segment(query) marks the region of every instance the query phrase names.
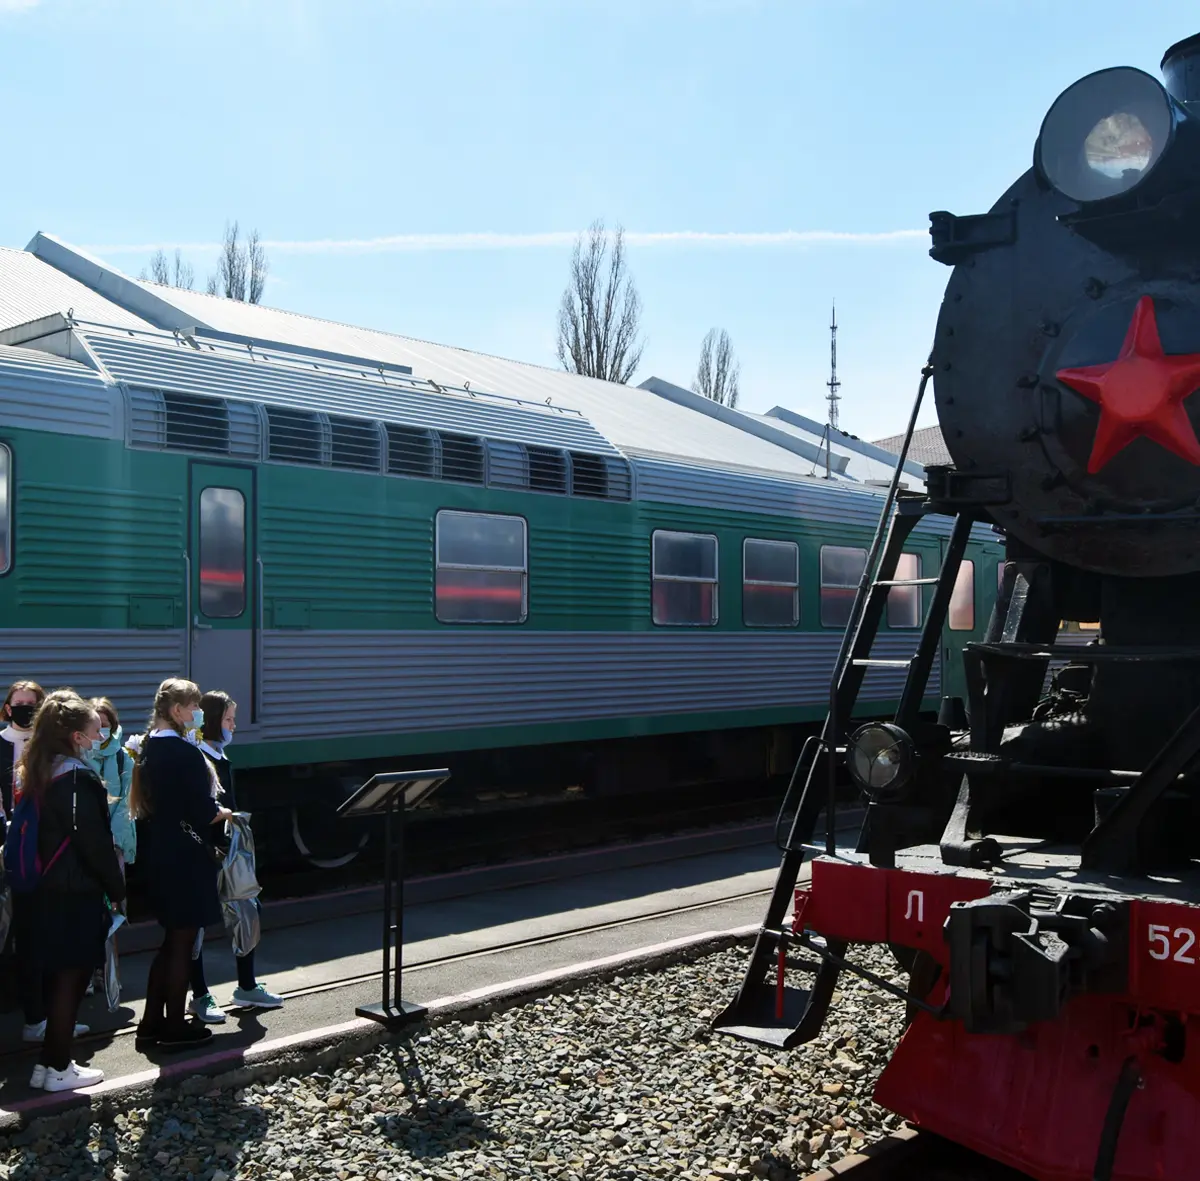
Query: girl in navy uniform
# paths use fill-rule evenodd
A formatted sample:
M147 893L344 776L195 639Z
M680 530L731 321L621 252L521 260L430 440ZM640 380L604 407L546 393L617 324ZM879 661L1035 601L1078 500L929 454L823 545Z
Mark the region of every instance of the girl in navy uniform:
M199 689L190 681L169 678L158 690L150 723L134 772L130 798L132 816L144 820L144 846L140 851L150 903L165 935L149 971L145 1012L136 1037L137 1047L181 1048L211 1039L211 1030L185 1019L192 946L203 927L223 921L217 893L214 826L232 815L213 798L211 772L202 752L186 738L189 728L203 725Z
M221 792L221 800L231 811L237 811L233 769L225 751L236 730L236 703L223 691L212 691L202 695L201 704L204 720L197 736L200 749L213 767ZM283 997L270 992L255 976L254 954L253 949L247 955L236 957L238 985L233 994L233 1007L272 1009L283 1007ZM225 1022L226 1016L207 987L202 950L192 963L192 1013L204 1022L218 1024Z
M35 889L27 895L34 917L34 948L43 973L47 1020L42 1052L30 1084L51 1091L73 1090L103 1081L103 1070L78 1066L70 1057L76 1016L92 971L103 962L110 917L105 898L119 903L126 891L113 844L104 785L87 761L100 745L100 718L91 706L69 688L50 693L40 707L17 769L22 792L35 798L38 810L37 849L42 871Z

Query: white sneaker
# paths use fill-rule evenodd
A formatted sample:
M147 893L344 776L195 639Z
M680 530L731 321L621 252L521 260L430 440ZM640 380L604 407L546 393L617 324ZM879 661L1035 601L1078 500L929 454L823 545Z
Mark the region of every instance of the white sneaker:
M201 996L194 997L190 1005L190 1011L201 1021L207 1024L222 1024L226 1022L227 1018L226 1014L216 1001L211 993L206 993Z
M39 1064L35 1066L31 1075L29 1085L31 1089L41 1089L44 1087L46 1075L46 1066Z
M32 1025L27 1024L23 1026L22 1041L29 1043L42 1043L45 1039L47 1022L43 1021ZM78 1022L73 1028L73 1037L78 1038L87 1035L90 1031L90 1026Z
M81 1066L73 1061L62 1071L46 1068L43 1087L48 1092L57 1092L75 1090L95 1085L103 1081L105 1076L102 1069Z

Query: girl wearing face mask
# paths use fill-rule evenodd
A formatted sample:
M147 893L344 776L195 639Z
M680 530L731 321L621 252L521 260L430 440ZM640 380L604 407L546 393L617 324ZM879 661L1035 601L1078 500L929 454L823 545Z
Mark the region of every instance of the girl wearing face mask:
M204 720L198 735L200 749L213 767L222 792L222 800L232 811L237 809L232 766L225 752L236 731L236 703L224 692L212 691L202 695L201 704ZM265 986L256 980L254 965L254 950L236 959L238 985L233 994L233 1006L241 1008L273 1009L282 1007L284 998L269 992ZM191 980L193 995L190 1011L204 1023L223 1024L227 1017L209 990L206 982L202 953L193 960Z
M13 773L32 731L34 717L46 694L39 684L31 680L20 680L11 684L0 711L0 719L7 727L0 732L0 797L6 817L11 816L13 804Z
M17 770L23 791L34 795L38 806L38 854L43 868L36 888L29 896L36 916L35 947L44 975L46 1026L42 1052L29 1084L51 1091L73 1090L103 1081L103 1071L77 1065L71 1058L76 1015L90 976L103 961L109 918L104 896L117 903L124 899L125 888L113 844L104 785L88 763L100 745L100 718L90 705L71 690L63 688L44 698Z
M24 1016L23 1041L38 1042L44 1038L46 1023L42 973L37 960L35 945L36 920L31 895L12 894L12 918L6 956L14 980L17 999ZM14 772L32 732L34 718L46 695L41 686L33 680L18 680L11 685L0 710L0 719L7 725L0 733L0 799L6 817L11 815L14 802Z
M189 729L203 725L199 689L190 681L169 678L158 689L148 730L135 768L129 797L132 816L145 822L145 845L140 851L150 903L165 935L148 974L145 1012L137 1031L137 1047L182 1048L208 1040L213 1035L203 1024L185 1019L192 947L201 928L223 921L218 898L213 826L232 816L212 795L212 774L201 750L185 738Z
M93 698L91 704L101 718L101 745L94 758L94 766L107 789L113 838L123 872L126 865L133 863L136 857L136 828L130 812L129 797L135 758L122 747L124 737L117 710L109 698Z

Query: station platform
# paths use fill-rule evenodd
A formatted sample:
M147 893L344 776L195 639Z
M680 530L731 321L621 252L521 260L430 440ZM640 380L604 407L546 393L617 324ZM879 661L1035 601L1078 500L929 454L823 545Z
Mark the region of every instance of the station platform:
M760 922L780 858L774 845L764 839L752 845L615 868L599 867L564 879L503 887L485 873L490 888L406 906L404 921L404 999L426 1004L510 981L522 980L636 949L652 948L691 936L753 928ZM86 997L79 1016L92 1032L75 1043L76 1059L105 1070L105 1088L161 1068L176 1076L188 1061L220 1055L232 1064L258 1044L296 1039L354 1021L356 1006L380 1000L381 912L321 917L307 924L265 929L255 957L258 978L286 999L282 1010L231 1010L211 1041L187 1053L137 1052L133 1032L141 1013L150 951L121 955L122 998L119 1010L110 1014L103 996ZM20 1013L0 1015L0 1117L6 1122L46 1107L59 1098L28 1088L37 1049L22 1044ZM228 940L211 938L204 947L209 987L220 1004L229 1001L237 976Z

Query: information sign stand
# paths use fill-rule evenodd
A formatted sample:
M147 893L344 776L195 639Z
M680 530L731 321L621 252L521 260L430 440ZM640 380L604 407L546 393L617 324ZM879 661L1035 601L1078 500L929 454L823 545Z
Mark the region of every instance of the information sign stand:
M377 774L371 778L338 808L339 816L358 818L383 814L385 818L385 853L383 903L382 1003L356 1007L357 1015L397 1027L419 1019L426 1013L425 1007L402 1000L403 890L405 826L405 812L428 797L450 777L450 771L444 769Z

